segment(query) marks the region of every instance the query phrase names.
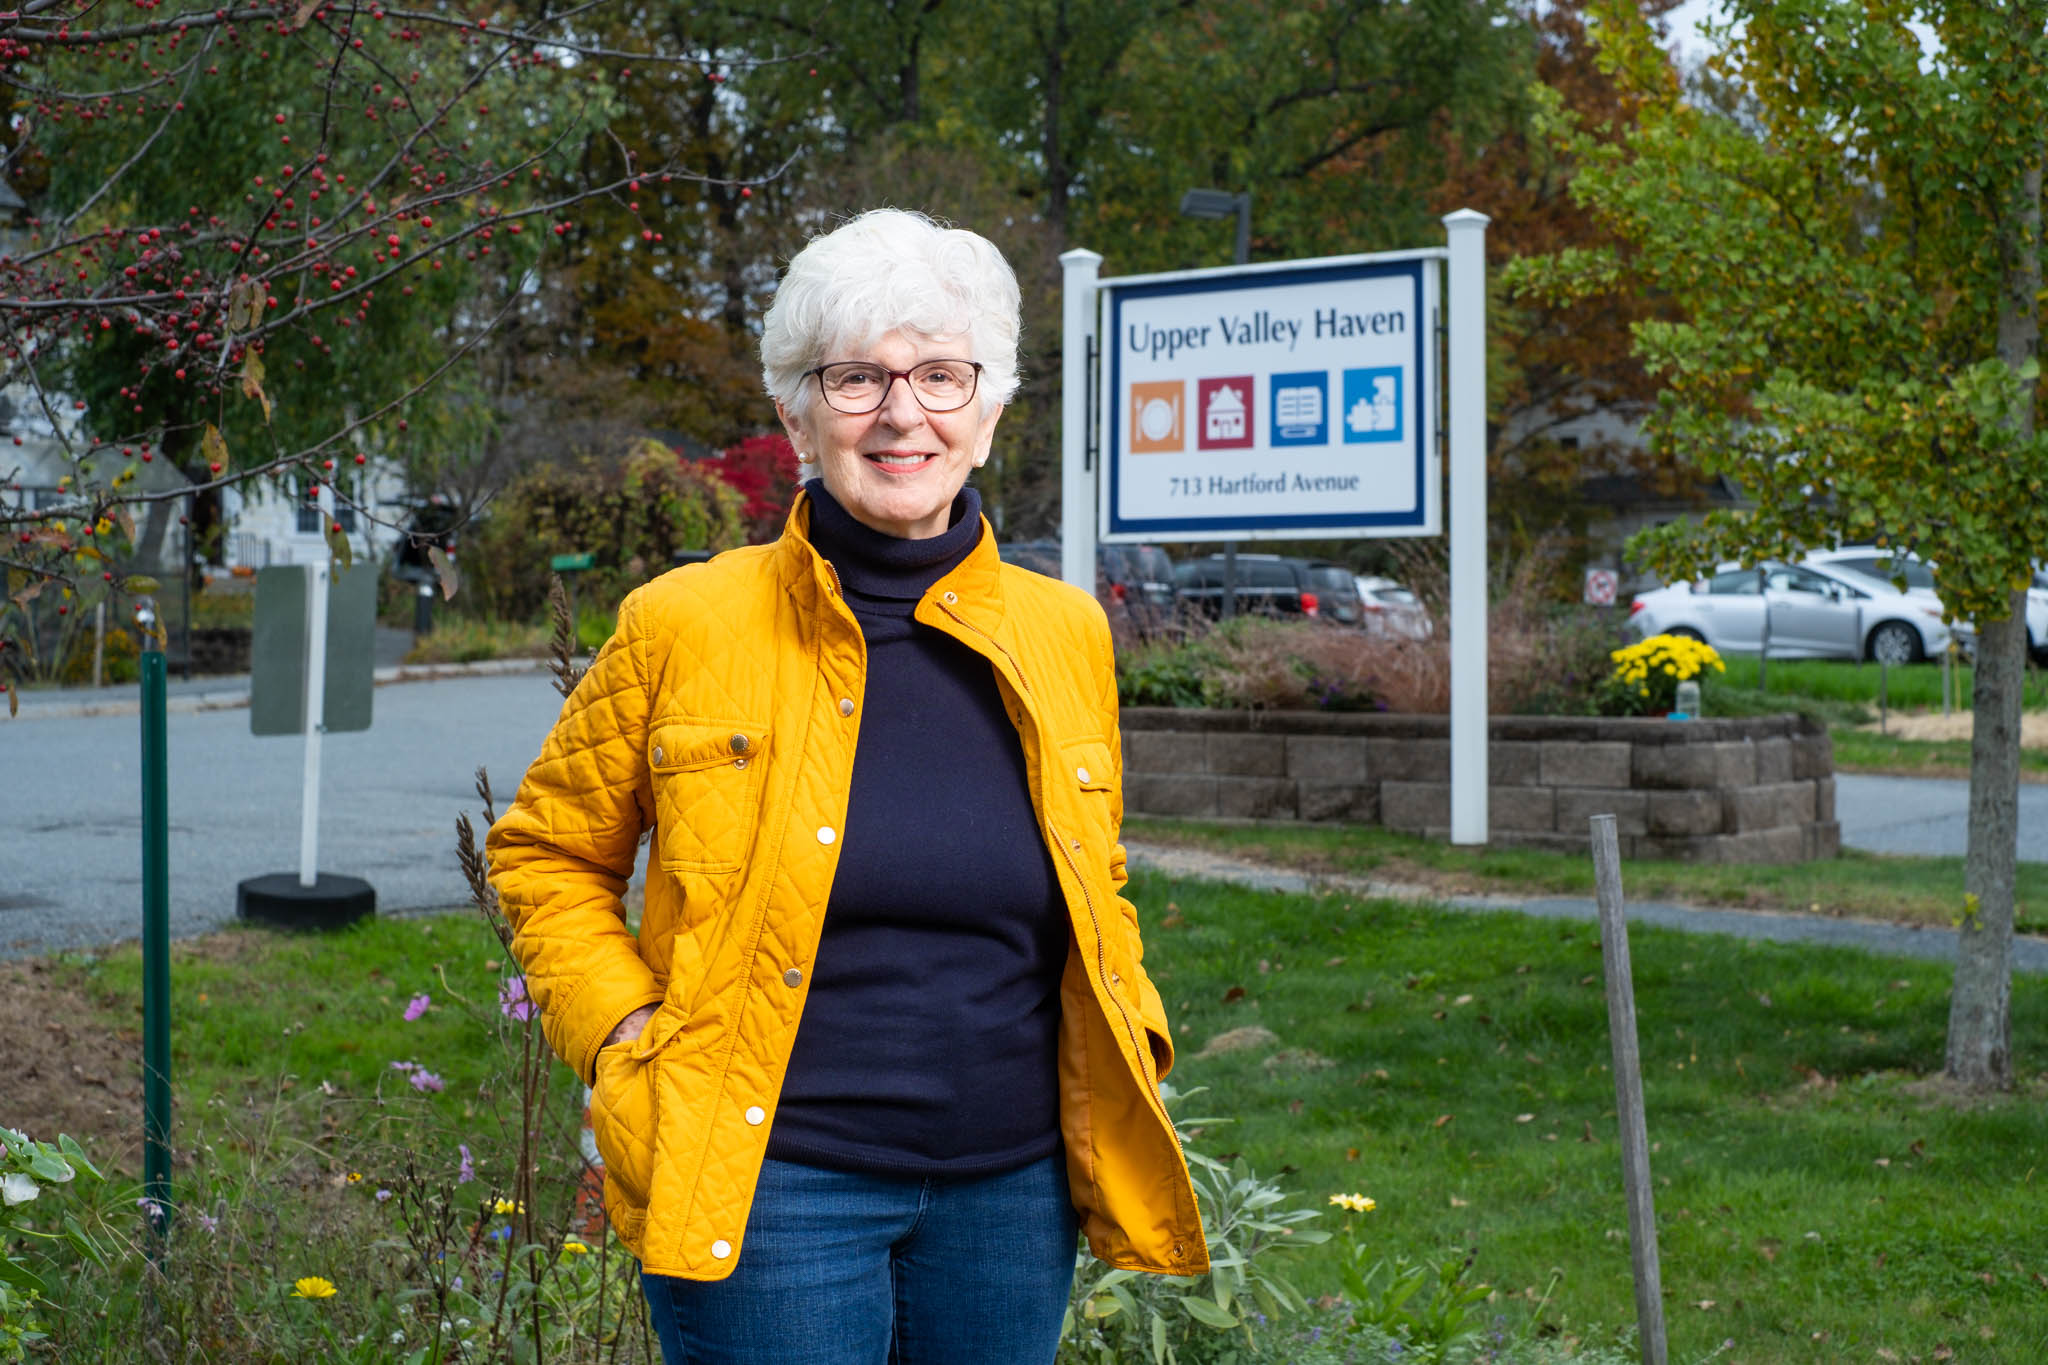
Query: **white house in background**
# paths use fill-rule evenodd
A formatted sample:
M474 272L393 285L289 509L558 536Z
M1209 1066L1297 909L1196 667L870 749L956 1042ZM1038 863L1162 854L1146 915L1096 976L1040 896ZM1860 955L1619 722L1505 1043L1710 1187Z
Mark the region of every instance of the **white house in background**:
M306 483L296 479L287 484L266 480L254 481L223 490L223 522L227 529L221 545L222 563L229 568L259 569L274 564L306 563L327 555L324 531L316 503L305 495ZM336 498L337 518L358 561L381 562L388 557L410 515L403 477L391 462L375 459L361 469L351 467L346 479L347 496L370 514L362 516L342 498Z
M71 449L85 449L90 443L75 413L59 411L62 429L50 420L31 385L17 382L0 387L0 506L33 510L67 505L72 499L59 485L72 471ZM155 566L178 562L183 557L185 528L179 524L176 501L157 505L160 511L137 513L138 546L142 562ZM187 485L185 477L165 460L136 461L135 487L146 492L170 491ZM103 458L126 462L116 450Z
M317 508L298 491L305 485L259 480L221 490L221 520L226 529L219 546L219 565L227 569L307 562L327 553ZM72 471L66 440L79 449L90 443L74 414L62 414L67 424L61 436L26 384L0 386L0 505L33 509L60 505L68 500L58 483ZM138 561L160 571L183 563L186 553L188 500L173 498L136 515ZM361 468L350 467L346 476L351 497L360 499L377 520L403 527L409 518L403 478L388 461L376 460ZM400 537L400 531L338 505L337 517L359 559L381 560ZM187 478L166 460L122 459L117 450L102 457L135 464L137 487L150 493L188 488Z

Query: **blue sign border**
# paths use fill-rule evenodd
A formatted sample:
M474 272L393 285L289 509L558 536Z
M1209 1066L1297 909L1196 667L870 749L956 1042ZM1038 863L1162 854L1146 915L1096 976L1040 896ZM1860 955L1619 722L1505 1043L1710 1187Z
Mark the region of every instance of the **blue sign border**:
M1141 536L1149 533L1207 531L1226 539L1229 532L1315 531L1378 526L1427 528L1428 519L1426 432L1433 426L1423 405L1438 401L1424 362L1433 322L1427 315L1423 269L1437 265L1433 258L1389 262L1367 262L1219 276L1207 279L1124 285L1105 283L1109 298L1106 354L1108 361L1106 430L1102 449L1108 480L1104 531L1111 536ZM1121 466L1121 369L1122 304L1128 299L1246 290L1251 288L1394 277L1411 280L1416 321L1414 365L1417 378L1413 445L1415 501L1412 508L1394 511L1252 517L1127 518L1118 515Z

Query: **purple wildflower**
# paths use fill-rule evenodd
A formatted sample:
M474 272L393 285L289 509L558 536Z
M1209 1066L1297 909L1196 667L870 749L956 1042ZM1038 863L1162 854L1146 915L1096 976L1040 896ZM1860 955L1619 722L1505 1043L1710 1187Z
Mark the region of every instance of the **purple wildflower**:
M458 1185L469 1183L475 1179L475 1171L472 1156L467 1144L457 1144L461 1159L458 1174Z
M523 1023L532 1018L537 1009L527 993L523 975L510 977L500 985L499 1004L502 1015Z
M444 1080L422 1066L412 1070L409 1080L415 1089L424 1092L440 1092L444 1090Z
M407 1073L412 1072L418 1069L418 1064L411 1061L394 1061L390 1063L390 1068L396 1071Z
M416 1021L424 1014L431 1005L431 996L426 993L421 993L410 1000L403 1013L403 1018L408 1022Z
M198 1213L194 1215L200 1227L209 1235L217 1235L218 1227L218 1217L204 1213Z
M386 1201L393 1197L393 1191L387 1188L380 1188L375 1193L374 1197L377 1202L381 1203Z

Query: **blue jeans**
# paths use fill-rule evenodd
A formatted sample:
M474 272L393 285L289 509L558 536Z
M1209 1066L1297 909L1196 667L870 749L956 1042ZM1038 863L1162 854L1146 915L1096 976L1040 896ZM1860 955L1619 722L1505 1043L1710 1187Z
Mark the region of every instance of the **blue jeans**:
M1063 1153L993 1176L957 1179L896 1177L844 1172L765 1160L737 1264L729 1277L716 1283L643 1274L643 1286L666 1365L1045 1365L1053 1361L1076 1261L1078 1221L1071 1205Z

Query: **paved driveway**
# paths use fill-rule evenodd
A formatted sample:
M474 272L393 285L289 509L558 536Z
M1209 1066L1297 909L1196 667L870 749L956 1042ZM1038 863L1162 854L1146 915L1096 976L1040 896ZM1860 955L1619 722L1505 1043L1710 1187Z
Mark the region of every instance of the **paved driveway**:
M1884 777L1843 774L1836 777L1836 810L1845 846L1878 853L1963 856L1967 847L1968 782L1964 780ZM2048 861L2048 784L2022 783L2019 789L2020 824L2017 850L2022 861Z
M545 673L500 675L378 687L369 731L329 736L324 743L319 867L365 878L377 889L380 910L418 909L466 904L469 895L454 853L454 820L459 812L477 813L473 771L487 765L502 809L559 711L560 699ZM0 760L11 776L0 788L0 958L104 943L140 934L139 722L131 714L31 716L26 706L21 719L0 722ZM253 737L247 710L174 711L168 716L171 928L177 937L202 933L235 918L235 884L248 877L297 869L304 743L294 737ZM43 775L34 784L15 781L16 772Z

